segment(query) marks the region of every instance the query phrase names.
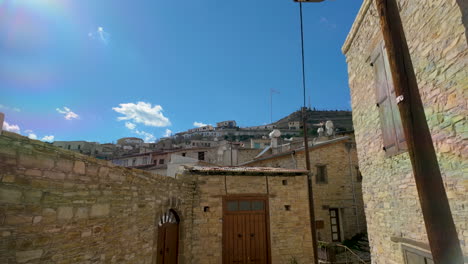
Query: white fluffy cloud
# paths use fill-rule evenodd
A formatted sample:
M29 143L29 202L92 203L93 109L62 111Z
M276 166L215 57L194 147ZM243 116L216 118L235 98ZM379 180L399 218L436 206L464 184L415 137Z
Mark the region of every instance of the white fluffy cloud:
M164 134L163 137L170 137L172 134L172 130L168 129L166 129Z
M54 141L54 136L52 135L48 135L44 136L41 140L41 141L52 142Z
M159 105L155 105L154 107L149 103L141 102L135 103L129 103L119 104L119 107L113 107L112 109L117 112L125 116L118 117L118 120L131 120L136 123L141 123L147 126L159 127L163 127L171 125L171 123L168 118L163 115L163 108Z
M150 142L154 142L156 138L155 137L153 134L143 131L135 130L135 133L143 137L144 142L148 143Z
M198 122L196 121L192 124L196 127L203 127L209 125L202 122Z
M132 130L136 128L136 125L135 124L130 122L126 122L125 125L128 129Z
M28 136L28 138L36 140L37 139L37 135L33 133L29 133Z
M8 122L4 121L3 126L3 130L4 130L16 133L20 133L20 129L18 125L10 124Z
M56 111L62 114L64 114L64 118L67 120L78 119L79 117L79 115L71 111L71 109L67 107L63 107L63 109L57 108L56 107Z

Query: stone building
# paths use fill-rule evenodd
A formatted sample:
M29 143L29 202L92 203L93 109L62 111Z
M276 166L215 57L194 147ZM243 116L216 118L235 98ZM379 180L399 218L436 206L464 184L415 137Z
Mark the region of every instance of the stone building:
M312 186L313 190L318 239L325 242L340 242L346 239L350 239L355 235L366 231L366 225L362 195L361 176L358 165L355 145L351 137L346 136L318 143L309 147L309 152L313 179ZM279 153L263 156L245 163L240 166L271 167L289 169L305 169L305 154L304 147ZM333 228L333 222L334 214L338 215L338 228Z
M135 168L148 165L153 164L153 157L152 152L148 152L148 153L135 154L131 155L127 155L112 159L111 162L116 165L126 167L135 167Z
M194 200L193 216L196 220L193 225L192 240L192 256L191 263L248 263L253 260L259 263L289 263L294 259L300 263L313 263L309 212L306 171L300 170L270 168L214 167L192 167L182 176L194 179L197 183L197 194Z
M390 70L381 32L376 9L371 0L365 0L360 10L342 49L348 63L349 83L352 101L353 119L360 167L363 177L363 191L372 258L374 263L410 263L409 258L426 263L431 262L431 256L417 192L396 103ZM446 0L417 1L399 0L399 4L401 17L427 120L434 144L454 220L463 252L468 256L468 216L467 153L468 126L466 121L468 105L467 91L468 81L468 64L467 27L468 5L466 1Z
M99 143L95 142L79 141L54 141L52 144L57 147L77 152L86 155L93 156L93 157L99 154Z
M107 161L99 160L9 132L2 132L0 139L0 263L171 263L190 264L221 263L223 259L234 261L260 260L272 264L288 263L295 260L301 263L312 263L310 222L308 211L306 176L305 170L258 168L189 167L175 178L164 177L140 170L116 166Z
M232 120L227 120L229 121L225 121L217 122L216 128L218 129L223 128L236 128L237 126L237 125L236 121Z

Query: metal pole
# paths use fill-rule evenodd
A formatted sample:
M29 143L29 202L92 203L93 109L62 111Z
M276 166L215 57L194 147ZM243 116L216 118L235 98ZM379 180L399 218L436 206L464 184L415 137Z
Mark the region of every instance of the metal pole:
M386 47L399 110L406 139L423 216L434 263L441 264L449 263L454 264L463 262L463 257L455 226L449 205L431 136L425 116L423 106L409 52L396 0L375 0L380 19L380 23Z
M310 161L308 142L307 127L307 120L306 113L307 115L306 102L306 90L305 67L304 44L303 21L302 2L299 2L300 16L300 26L301 40L302 74L303 98L302 119L304 139L305 156L306 168L308 172L307 175L309 206L309 210L312 242L314 263L318 264L317 239L316 225L313 192L312 177Z
M270 91L270 123L272 123L272 93L273 93L271 88Z

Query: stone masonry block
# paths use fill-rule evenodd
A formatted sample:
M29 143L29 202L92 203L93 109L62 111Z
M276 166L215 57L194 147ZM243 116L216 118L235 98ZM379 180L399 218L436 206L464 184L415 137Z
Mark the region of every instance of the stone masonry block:
M60 220L67 220L72 218L73 216L73 208L71 207L67 207L63 206L65 207L59 207L57 211L57 218Z
M109 168L107 167L101 167L99 170L99 177L107 177L109 173Z
M42 171L37 169L28 169L25 171L25 175L30 176L38 177L42 175Z
M13 183L15 180L15 176L10 174L6 174L8 175L3 175L2 180L2 182L7 183Z
M35 156L23 154L19 155L19 165L28 168L52 169L54 166L54 160L52 159L47 158L43 156Z
M29 190L24 192L24 199L26 203L40 203L40 201L42 197L42 191L36 190Z
M13 189L7 187L4 187L0 188L0 202L3 203L12 203L17 204L21 203L22 198L22 194L21 191Z
M37 250L21 251L17 251L16 254L16 261L19 263L25 263L32 260L38 259L42 256L43 252L42 248Z
M90 217L100 217L109 215L110 211L110 205L108 204L96 204L91 207Z
M78 174L82 174L81 175L85 174L85 163L82 161L75 161L73 171Z
M56 180L61 180L65 179L65 173L61 172L51 171L45 171L44 174L45 177Z
M87 175L92 176L97 176L99 171L99 166L95 165L92 165L88 164L87 169Z
M89 209L85 207L81 207L76 210L75 217L79 219L83 219L88 218L89 213Z
M67 160L58 160L56 164L56 165L55 169L61 171L66 172L70 172L72 170L73 166L73 161Z

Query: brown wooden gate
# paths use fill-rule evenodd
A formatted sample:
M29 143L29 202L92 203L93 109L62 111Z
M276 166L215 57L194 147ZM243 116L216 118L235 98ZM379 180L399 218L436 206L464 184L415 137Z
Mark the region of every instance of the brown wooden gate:
M177 264L178 245L179 229L179 223L177 215L171 210L170 210L162 216L159 222L158 227L157 254L157 264Z
M225 197L223 204L223 264L229 264L233 263L238 264L270 264L268 218L268 200L263 196L251 196L249 197Z

